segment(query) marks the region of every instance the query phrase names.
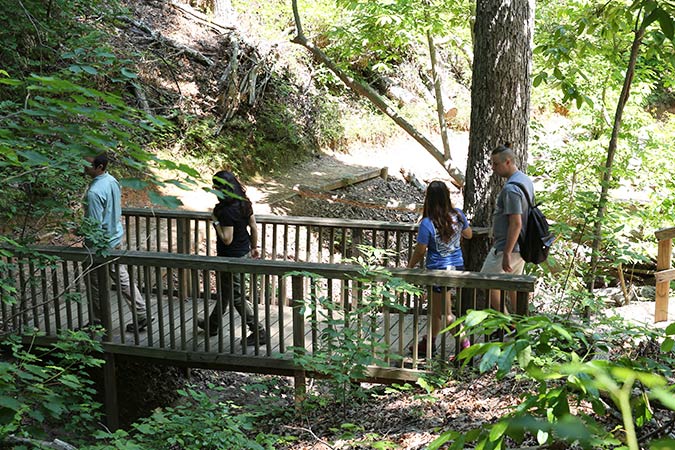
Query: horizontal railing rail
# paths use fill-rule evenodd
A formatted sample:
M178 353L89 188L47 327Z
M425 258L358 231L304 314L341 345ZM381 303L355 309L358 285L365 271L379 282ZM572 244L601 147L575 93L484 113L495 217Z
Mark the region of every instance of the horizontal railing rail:
M358 256L360 252L360 244L390 251L383 262L387 267L404 267L412 253L418 224L344 219L264 215L256 215L262 259L336 263ZM211 213L207 212L157 210L126 207L123 211L126 233L124 248L129 250L214 255L216 234L210 225ZM486 228L474 228L474 235L487 235Z
M124 347L126 352L165 358L198 359L201 366L206 363L231 367L234 363L243 370L276 370L274 360L285 360L276 369L287 367L293 349L304 348L311 352L320 350L324 344L321 333L328 323L320 319L323 313L345 318L378 291L363 282L363 268L354 265L219 257L143 251L112 251L105 257L96 257L82 248L41 247L34 249L41 254L61 258L56 263L40 264L17 257L5 257L6 277L16 280L16 304L1 303L0 326L3 332L38 332L47 336L55 336L62 330L81 328L93 320L93 300L101 306L101 319L105 332L102 341L112 347ZM384 305L373 310L370 314L344 326L361 326L360 331L377 340L384 350L382 359L400 375L400 370L419 369L421 359L415 344L429 328L431 309L428 301L434 288L453 292L452 301L456 313L469 309L482 309L489 290L517 291L518 311L526 313L529 293L534 291L534 277L394 268L387 274L374 274L374 283L381 287L389 277L398 277L421 288L419 296L401 292L395 297L396 307ZM119 289L101 290L98 298L93 298L88 278L96 276L100 283L117 284L120 265L127 266L131 283L139 286L151 320L146 331L127 332L125 325L138 322L135 305L126 303ZM253 307L253 323L268 330L270 340L249 346L243 345L247 335L246 317L241 318L223 290L223 276L236 277L245 286ZM200 330L196 322L215 308L222 313L215 330ZM458 348L455 337L443 334L439 353L446 358ZM269 363L260 364L260 357L270 358ZM183 287L180 280L188 280Z

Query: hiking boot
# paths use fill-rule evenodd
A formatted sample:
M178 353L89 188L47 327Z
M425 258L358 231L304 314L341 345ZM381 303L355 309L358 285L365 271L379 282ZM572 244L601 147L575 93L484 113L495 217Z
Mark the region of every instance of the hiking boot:
M246 339L246 346L254 346L256 342L256 333L257 335L259 345L263 345L267 344L268 337L267 333L265 329L261 328L257 332L252 332Z
M146 330L149 323L153 322L154 318L150 319L149 321L147 317L139 317L136 322L132 322L126 325L126 332L132 333L137 331L142 332Z
M209 324L209 336L212 337L218 335L218 327L211 324ZM197 325L200 329L205 330L206 328L206 323L205 319L198 319L197 324Z

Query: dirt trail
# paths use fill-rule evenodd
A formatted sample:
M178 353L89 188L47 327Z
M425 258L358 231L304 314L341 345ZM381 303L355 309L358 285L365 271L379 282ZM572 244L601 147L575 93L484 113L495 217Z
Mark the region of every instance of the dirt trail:
M297 184L315 187L372 169L387 167L390 176L402 178L400 172L402 168L412 172L421 180L426 181L437 179L450 180L448 175L435 159L423 149L411 138L403 136L387 142L386 146L361 144L352 146L348 153L326 151L321 152L317 158L294 165L287 172L260 176L247 183L248 195L254 203L256 212L260 214L273 214L271 205L293 195L293 187ZM194 189L190 191L181 190L173 186L169 186L161 193L178 197L183 203L183 210L208 211L213 207L214 201L213 195L201 189ZM451 140L453 159L460 170L465 171L468 145L468 133L454 133ZM461 207L461 197L457 191L453 198Z

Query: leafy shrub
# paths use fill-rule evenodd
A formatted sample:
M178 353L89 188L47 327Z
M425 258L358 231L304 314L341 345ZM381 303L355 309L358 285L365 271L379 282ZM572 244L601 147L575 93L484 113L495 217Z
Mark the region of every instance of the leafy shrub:
M478 448L491 449L505 449L514 442L522 443L526 437L534 437L540 445L578 445L583 448L618 448L639 449L636 429L650 422L654 413L654 402L658 402L660 408L675 411L675 397L672 382L668 377L672 375L672 350L675 345L675 325L668 326L664 336L660 332L637 327L629 327L632 332L627 336L621 332L623 324L607 323L597 326L591 331L581 325L543 316L514 319L495 312L485 311L471 311L463 320L467 332L493 332L499 329L510 330L515 326L515 332L504 342L478 343L463 351L459 356L467 365L472 358L480 357L478 368L482 373L496 367L496 377L502 378L515 367L521 368L520 374L533 382L536 389L524 394L521 402L494 424L465 432L447 431L430 445L429 449L437 449L451 442L448 449L461 449L471 443ZM610 349L624 342L634 344L645 339L658 338L664 339L660 349L664 355L610 359ZM605 417L610 410L622 421L621 433L617 433L612 424L602 423L595 417ZM655 439L652 448L671 448L675 441Z
M275 436L259 433L254 439L248 436L255 434L255 415L248 413L238 413L236 406L228 403L214 402L207 393L191 389L177 391L184 400L177 406L157 409L151 416L133 424L130 431L120 430L113 433L99 432L95 436L104 443L87 447L91 450L112 448L130 450L170 448L179 449L202 449L206 450L229 449L274 449ZM209 386L217 391L222 388Z
M18 337L7 338L2 345L9 349L9 356L0 361L0 440L10 435L41 439L48 436L48 431L52 429L63 430L67 439L77 443L85 437L84 430L94 430L100 418L100 404L94 400L95 392L92 381L86 373L87 369L102 366L103 361L94 355L102 350L100 344L82 332L69 332L49 347L41 347L24 349Z

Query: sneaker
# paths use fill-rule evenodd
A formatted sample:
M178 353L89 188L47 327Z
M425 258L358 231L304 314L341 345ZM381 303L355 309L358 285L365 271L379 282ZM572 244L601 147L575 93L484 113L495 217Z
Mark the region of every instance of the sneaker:
M268 338L267 333L265 329L259 329L257 333L258 340L258 345L263 345L267 344L267 340ZM252 332L246 339L246 345L249 346L254 346L256 341L256 332Z
M462 351L470 347L471 345L471 343L469 339L467 338L465 338L460 341L460 351Z
M147 317L139 317L136 323L134 322L127 324L126 328L126 332L132 333L137 331L142 332L146 330L149 323L154 322L154 318L148 320Z
M93 328L102 328L103 326L101 321L99 320L94 320L92 321L87 323L81 327L76 328L72 331L88 331L92 329Z
M210 325L209 328L209 336L212 337L217 335L218 334L218 330L217 326ZM206 328L206 321L203 319L198 319L197 324L198 328L205 330Z

